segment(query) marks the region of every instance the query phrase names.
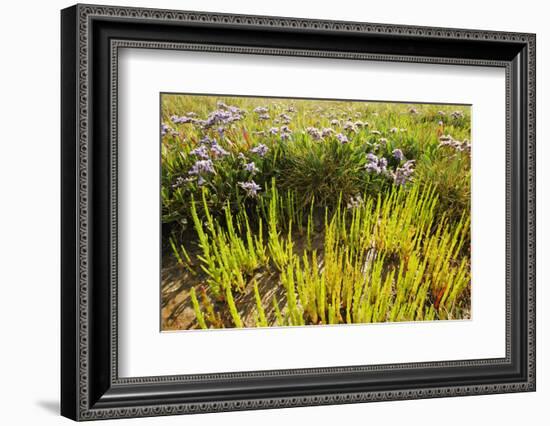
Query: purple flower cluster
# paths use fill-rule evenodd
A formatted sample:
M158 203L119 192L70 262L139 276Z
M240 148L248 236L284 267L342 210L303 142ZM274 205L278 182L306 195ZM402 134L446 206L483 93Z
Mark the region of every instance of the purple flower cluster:
M460 141L456 140L449 135L444 135L439 138L440 142L439 147L450 147L460 152L464 152L471 153L471 145L468 140Z
M203 128L207 129L217 125L223 125L231 123L237 121L242 120L243 116L240 111L227 109L218 109L213 111L208 115L207 119L202 121L201 124Z
M464 113L462 111L458 111L458 110L451 113L451 117L454 119L460 119L464 118Z
M291 117L288 115L284 113L283 113L279 116L283 124L289 124L291 121Z
M292 132L292 130L286 125L284 125L280 127L280 136L282 140L286 140L290 139Z
M214 155L216 157L228 156L229 154L229 152L227 151L222 147L214 140L212 143L210 150Z
M357 130L356 126L355 125L352 121L346 121L348 122L344 123L343 129L348 132L356 132Z
M245 190L247 196L254 198L257 197L258 193L261 189L261 187L252 180L251 181L245 182L238 182L238 184L241 188Z
M251 149L251 152L257 154L261 157L263 157L265 156L269 149L266 145L262 144L260 144L255 147Z
M193 117L189 116L189 114L182 116L173 115L170 119L175 124L181 124L192 123L196 121L197 120Z
M347 136L341 133L338 133L336 136L336 137L341 144L344 144L349 143L349 140Z
M290 139L290 137L292 133L291 129L286 125L284 125L279 128L280 127L271 127L268 131L269 134L274 135L280 134L281 139L284 140Z
M203 159L209 159L209 156L207 147L204 145L202 145L196 148L191 151L190 152L191 155L195 155Z
M318 128L314 127L307 127L306 130L307 134L308 134L315 140L320 140L322 137L322 133Z
M245 163L244 166L243 166L246 171L251 173L253 175L260 171L259 170L253 161L248 163Z
M405 158L403 152L398 148L397 148L393 150L392 153L393 156L396 160L401 161Z
M414 160L409 160L404 163L402 167L398 167L393 175L392 173L394 179L394 183L398 185L404 185L412 180L412 176L414 172Z
M330 128L323 128L321 132L322 136L322 137L326 137L330 136L334 133L334 129Z
M259 106L253 109L254 112L260 115L260 114L264 114L268 113L268 109L267 107L263 107Z
M383 157L379 157L372 153L368 153L366 157L367 157L367 162L364 168L370 173L379 174L387 172L387 159Z
M190 175L201 175L206 173L210 173L215 174L215 171L213 163L210 159L206 160L199 160L194 163L192 168L189 172Z
M171 127L164 123L162 123L161 126L161 136L165 137L164 136L169 133L172 135L177 134Z

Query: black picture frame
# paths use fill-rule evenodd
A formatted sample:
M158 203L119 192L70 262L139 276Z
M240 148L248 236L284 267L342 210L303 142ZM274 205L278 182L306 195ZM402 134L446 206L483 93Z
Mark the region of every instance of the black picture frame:
M61 387L61 414L75 420L83 420L239 410L529 391L535 391L535 34L315 20L88 5L76 5L61 11L62 140L61 145L62 178ZM117 314L116 129L117 49L124 47L191 50L308 56L357 60L378 60L501 67L506 70L507 135L506 140L506 231L507 340L505 358L370 366L331 366L315 369L263 371L186 376L119 378L117 366Z

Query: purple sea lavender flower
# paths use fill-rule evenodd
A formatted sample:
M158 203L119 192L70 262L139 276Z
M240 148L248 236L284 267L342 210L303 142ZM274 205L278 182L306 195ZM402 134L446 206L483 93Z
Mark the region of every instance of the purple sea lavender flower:
M344 124L343 128L345 131L352 132L356 132L357 130L354 123L352 121L348 121Z
M458 110L451 113L451 117L454 119L457 119L464 118L464 113L462 111L458 111Z
M189 123L195 121L194 118L193 118L186 116L180 116L174 115L171 117L171 121L175 124L182 124Z
M170 126L169 126L164 123L162 123L161 128L161 135L164 136L168 133L173 131Z
M282 113L281 115L280 113L280 118L284 125L285 124L289 124L291 121L291 117L288 115L284 113Z
M255 164L254 162L244 163L244 169L249 172L253 175L260 171L259 170Z
M203 159L209 159L209 156L207 148L205 145L202 145L196 148L191 151L190 152L191 155L195 155Z
M323 128L321 132L322 136L322 137L326 137L332 135L334 133L334 129L330 128Z
M289 140L291 136L292 132L292 131L288 126L284 125L280 127L280 134L281 140Z
M366 157L368 162L373 162L377 163L378 161L378 157L373 153L371 152L366 155Z
M440 142L439 147L449 146L457 151L464 152L464 151L469 153L471 150L471 143L467 140L462 141L455 140L452 136L448 135L443 135L439 138Z
M213 140L208 137L209 136L204 136L203 138L199 140L199 143L202 145L211 144L213 141ZM214 141L215 142L215 139Z
M383 157L382 156L379 160L378 164L382 172L385 172L387 167L387 159Z
M268 112L268 108L267 107L263 107L259 106L255 108L254 109L253 111L258 114L264 114Z
M258 117L259 120L269 120L270 118L269 114L265 113L267 114L260 114Z
M322 138L322 134L320 130L318 128L314 127L308 127L307 126L306 131L314 140L319 140Z
M220 157L229 155L229 152L227 151L216 142L214 141L212 144L210 149L213 154L217 157Z
M413 170L414 165L415 161L416 160L409 160L405 162L402 167L407 170Z
M200 186L204 185L206 182L206 180L201 176L199 176L197 180L197 185Z
M258 193L261 189L261 187L252 180L248 182L238 182L238 184L241 188L245 190L247 196L252 197L252 198L257 197Z
M232 121L236 121L238 119L242 119L242 117L246 112L246 111L238 107L232 105L228 105L226 104L222 101L218 101L217 104L217 108L220 110L224 110L230 112L232 115L231 119Z
M365 169L368 171L366 172L379 174L381 173L381 169L378 164L377 162L370 162L365 165Z
M344 144L349 143L349 140L346 135L341 134L343 133L338 133L336 136L336 137L341 144Z
M338 126L340 124L339 120L335 119L332 119L330 122L331 125L334 126Z
M244 109L239 108L235 106L229 106L228 108L233 114L243 116L248 112Z
M393 157L399 161L401 161L405 158L403 153L398 147L396 150L395 148L392 152Z
M208 159L209 160L199 160L194 163L192 168L189 172L190 175L200 175L204 173L210 173L215 174L215 170L212 161Z
M368 153L366 157L367 157L367 163L364 168L370 173L374 173L378 174L387 172L387 159L383 157L378 157L373 153Z
M404 185L412 180L412 176L414 172L414 160L408 160L402 167L398 167L393 175L394 183L398 185Z
M266 145L262 144L259 144L259 145L251 149L251 152L257 154L261 156L259 157L264 157L268 151L269 149Z
M203 128L210 128L214 126L214 125L218 125L223 123L227 123L232 115L229 111L219 109L211 112L208 116L206 120L202 121Z
M277 127L272 127L269 129L269 133L273 135L274 135L278 134L279 130L279 128Z

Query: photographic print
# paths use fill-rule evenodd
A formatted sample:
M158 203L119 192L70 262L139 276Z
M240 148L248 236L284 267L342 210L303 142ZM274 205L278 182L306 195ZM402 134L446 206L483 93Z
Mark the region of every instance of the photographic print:
M162 93L160 99L162 256L161 275L161 330L340 325L406 321L466 320L471 318L470 231L471 109L469 105L256 97Z

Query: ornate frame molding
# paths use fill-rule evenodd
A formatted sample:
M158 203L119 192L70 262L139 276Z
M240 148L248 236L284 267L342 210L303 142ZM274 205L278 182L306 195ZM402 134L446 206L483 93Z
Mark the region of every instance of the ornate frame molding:
M65 140L63 145L74 144L76 157L66 161L77 161L74 173L76 236L75 250L64 262L75 261L76 277L65 282L63 289L73 288L76 304L74 310L64 316L63 321L73 318L76 324L76 336L72 336L67 349L75 349L74 383L63 385L78 395L74 401L63 394L65 402L64 414L74 419L85 420L119 417L130 417L331 404L527 391L535 390L535 42L533 34L347 22L148 9L78 5L65 12L68 25L72 27L66 31L76 38L73 55L74 62L76 103L68 107L77 108L74 140ZM523 190L526 202L526 237L524 243L526 254L526 348L525 379L497 384L442 386L366 392L342 392L297 396L277 396L262 398L247 398L201 402L169 402L137 406L102 404L91 396L90 380L94 370L90 364L92 334L90 328L90 261L90 218L93 208L91 204L90 133L91 96L92 84L90 80L92 39L91 32L92 22L97 19L155 24L170 23L200 25L216 25L232 28L274 29L332 34L340 33L428 39L501 42L522 47L525 51L527 75L525 79L526 173ZM512 294L511 280L512 232L512 155L511 139L514 135L509 123L515 111L512 101L514 90L512 76L515 65L513 61L348 52L307 49L235 46L164 41L124 40L113 39L110 43L111 137L111 199L110 331L111 357L109 371L111 388L122 388L127 385L152 385L258 377L320 375L414 368L436 368L511 363L512 315L510 306ZM193 376L170 376L120 379L117 372L117 292L116 245L117 160L116 139L118 49L128 47L208 51L218 51L243 54L290 55L366 60L437 63L504 67L506 71L507 91L506 97L507 109L507 208L507 285L507 346L505 359L464 361L298 370L284 370Z

